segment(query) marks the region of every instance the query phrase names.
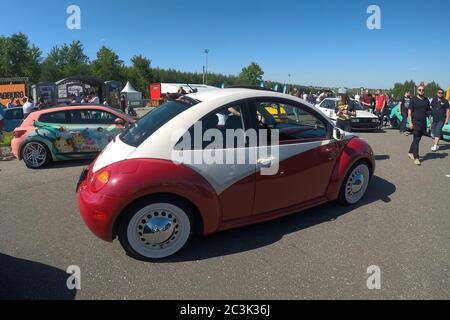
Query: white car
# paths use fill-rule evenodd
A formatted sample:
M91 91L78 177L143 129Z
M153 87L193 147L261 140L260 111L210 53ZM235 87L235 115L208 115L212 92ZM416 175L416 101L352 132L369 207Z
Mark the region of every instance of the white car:
M357 113L356 117L351 119L351 130L378 130L380 126L380 122L379 118L375 115L367 111L356 101L352 100ZM333 121L336 121L337 117L335 109L340 98L326 98L320 103L316 105L317 108Z

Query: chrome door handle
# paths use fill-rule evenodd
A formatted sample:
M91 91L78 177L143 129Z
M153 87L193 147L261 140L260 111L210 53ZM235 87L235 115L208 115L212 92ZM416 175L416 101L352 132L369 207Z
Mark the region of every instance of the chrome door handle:
M274 161L275 159L273 158L266 158L262 159L259 159L257 162L259 166L260 164L260 166L268 168L272 166L273 159Z

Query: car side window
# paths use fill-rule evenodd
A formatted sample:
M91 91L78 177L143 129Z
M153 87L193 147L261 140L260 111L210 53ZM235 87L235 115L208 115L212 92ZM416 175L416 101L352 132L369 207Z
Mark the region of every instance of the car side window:
M258 115L259 125L259 129L265 129L270 130L275 129L279 130L279 140L281 144L308 142L328 139L328 135L327 124L318 116L306 108L299 105L290 104L282 102L258 101L256 104L256 108Z
M40 116L38 121L41 122L45 123L58 124L67 124L68 122L66 111L61 111L57 112L47 113Z
M71 120L71 124L114 124L115 120L117 117L110 113L101 110L85 109L79 110L70 110Z
M225 149L241 147L245 146L244 121L242 113L242 104L231 104L214 111L201 119L193 126L188 131L180 140L175 147L176 150L185 149L189 144L192 150L197 150L210 148L219 149Z

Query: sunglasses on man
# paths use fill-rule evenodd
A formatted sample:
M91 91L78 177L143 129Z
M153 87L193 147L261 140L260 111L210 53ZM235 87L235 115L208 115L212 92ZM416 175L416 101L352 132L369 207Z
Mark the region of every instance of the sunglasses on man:
M442 95L443 94L442 90L441 92L438 92L438 95Z

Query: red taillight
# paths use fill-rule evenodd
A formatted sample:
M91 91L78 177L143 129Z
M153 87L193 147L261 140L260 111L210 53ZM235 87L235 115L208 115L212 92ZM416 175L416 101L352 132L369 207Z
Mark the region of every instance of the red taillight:
M19 138L23 136L26 132L26 130L16 130L13 132L14 138Z
M91 180L90 185L90 190L95 193L99 191L103 188L104 188L107 183L108 183L110 176L110 172L105 170L106 171L102 171L95 175L94 176Z

